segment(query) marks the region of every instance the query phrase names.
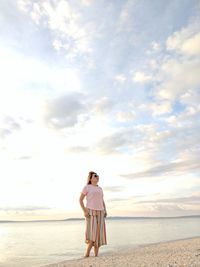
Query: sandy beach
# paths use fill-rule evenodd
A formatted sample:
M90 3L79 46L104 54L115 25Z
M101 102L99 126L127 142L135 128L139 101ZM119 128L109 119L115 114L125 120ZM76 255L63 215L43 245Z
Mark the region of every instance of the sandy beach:
M110 267L122 267L127 266L132 267L144 267L148 266L155 267L153 266L162 267L176 267L174 266L183 267L200 267L200 237L196 237L194 238L186 239L154 244L139 246L139 247L126 250L118 252L111 252L102 254L100 252L98 257L94 257L92 250L90 258L83 258L75 260L69 260L54 264L46 265L42 267L99 267L103 266Z

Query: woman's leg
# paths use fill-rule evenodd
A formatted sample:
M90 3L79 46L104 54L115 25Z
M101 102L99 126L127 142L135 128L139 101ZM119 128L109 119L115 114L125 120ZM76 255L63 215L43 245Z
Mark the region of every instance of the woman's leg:
M89 257L90 256L90 252L93 245L93 241L89 241L89 243L88 243L85 255L85 257Z
M94 246L94 254L96 258L98 255L99 247L95 245Z

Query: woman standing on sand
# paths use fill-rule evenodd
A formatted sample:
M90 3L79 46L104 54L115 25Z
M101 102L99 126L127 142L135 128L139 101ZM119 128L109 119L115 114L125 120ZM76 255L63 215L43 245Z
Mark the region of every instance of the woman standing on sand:
M79 202L84 213L86 219L85 242L87 246L86 252L84 256L89 258L92 246L94 246L94 254L97 258L98 255L99 247L103 245L107 245L106 235L106 231L105 218L107 215L106 207L103 198L103 192L102 188L98 185L99 177L96 173L91 171L88 176L87 183L82 190L80 197ZM83 201L86 195L87 204L85 208Z

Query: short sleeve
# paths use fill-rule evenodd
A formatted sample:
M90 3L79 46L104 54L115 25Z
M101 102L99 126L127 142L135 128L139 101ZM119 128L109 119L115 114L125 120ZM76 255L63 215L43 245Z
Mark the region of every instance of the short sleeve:
M88 191L88 189L87 185L85 186L84 186L81 193L84 193L82 194L87 195Z

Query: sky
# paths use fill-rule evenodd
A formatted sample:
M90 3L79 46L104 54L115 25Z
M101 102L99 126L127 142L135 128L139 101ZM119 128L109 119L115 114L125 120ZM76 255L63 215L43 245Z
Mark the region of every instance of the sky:
M80 194L86 183L89 170L99 173L99 185L103 190L108 216L180 216L200 214L200 39L200 1L194 0L110 0L70 0L0 0L0 174L0 220L30 220L63 219L83 216L79 201Z

